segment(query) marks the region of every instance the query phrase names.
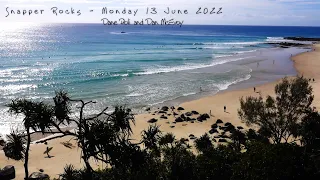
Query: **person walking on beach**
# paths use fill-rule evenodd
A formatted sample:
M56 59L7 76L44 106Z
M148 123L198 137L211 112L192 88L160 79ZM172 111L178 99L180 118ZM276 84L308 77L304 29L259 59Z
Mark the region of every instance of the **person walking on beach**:
M48 158L52 157L49 155L50 150L48 146L46 148L46 153Z
M226 112L226 106L224 106L224 112Z
M254 86L254 92L256 92L256 88Z
M50 158L53 157L49 155L49 152L54 148L52 147L49 148L47 145L46 149L46 151L42 154L46 154L47 156L47 158ZM46 145L48 144L44 144Z

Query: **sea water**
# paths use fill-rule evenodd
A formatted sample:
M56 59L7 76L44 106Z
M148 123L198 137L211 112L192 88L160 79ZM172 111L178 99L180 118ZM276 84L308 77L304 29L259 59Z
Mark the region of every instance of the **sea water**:
M257 57L258 53L252 54L260 49L271 48L266 42L274 42L283 41L284 36L320 37L320 28L310 27L277 27L255 26L197 26L185 25L181 27L171 26L104 26L100 24L86 24L22 25L16 24L12 26L0 26L0 133L8 133L12 127L19 125L22 119L8 114L5 105L15 98L24 98L51 102L55 90L64 89L75 99L94 100L98 103L87 108L87 113L96 113L105 106L126 105L134 109L141 109L141 107L151 106L171 100L192 95L199 93L200 86L202 91L215 93L228 88L232 84L238 83L250 79L252 70L249 66L241 66L223 65L229 63ZM214 70L205 71L206 68L220 66Z

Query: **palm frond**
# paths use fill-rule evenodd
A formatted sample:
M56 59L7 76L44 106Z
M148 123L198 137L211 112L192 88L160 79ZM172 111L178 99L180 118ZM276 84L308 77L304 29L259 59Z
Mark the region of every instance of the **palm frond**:
M11 159L18 160L24 160L25 155L26 151L25 145L26 141L24 134L12 132L10 135L7 135L7 142L4 147L3 150L5 154L5 156Z

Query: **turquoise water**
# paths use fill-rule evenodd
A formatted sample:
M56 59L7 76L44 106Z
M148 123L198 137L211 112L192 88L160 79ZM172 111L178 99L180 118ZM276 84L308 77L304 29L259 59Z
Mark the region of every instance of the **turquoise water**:
M200 88L206 92L216 92L226 89L229 85L250 79L252 70L249 66L229 66L225 69L209 72L193 71L254 57L249 53L260 49L271 47L266 42L282 41L284 36L301 36L320 37L320 28L296 27L265 27L235 26L191 26L173 27L151 26L105 26L94 24L58 24L56 25L37 25L9 27L0 27L0 129L7 129L12 121L16 122L20 120L8 116L4 105L12 99L23 97L36 100L51 100L55 90L64 89L68 91L73 98L81 98L87 100L94 100L98 102L95 106L89 107L88 111L94 113L104 106L122 105L126 104L134 108L153 105L181 97L198 93Z

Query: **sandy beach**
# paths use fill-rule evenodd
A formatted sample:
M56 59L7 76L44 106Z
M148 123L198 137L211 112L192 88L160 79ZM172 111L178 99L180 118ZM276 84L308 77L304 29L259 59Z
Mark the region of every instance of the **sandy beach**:
M244 89L223 91L215 95L206 97L196 100L180 104L185 110L180 112L176 111L179 114L194 110L198 111L200 113L207 113L211 112L212 115L209 120L202 122L195 121L194 123L187 122L177 123L173 123L175 118L171 115L166 119L160 119L160 115L151 115L154 113L140 114L136 115L136 123L133 127L133 139L140 140L141 131L145 129L150 125L147 121L152 118L158 119L157 124L164 133L171 132L175 135L177 139L182 138L188 138L189 134L193 134L198 137L209 131L212 124L216 122L217 119L221 119L225 123L230 122L236 126L241 126L247 128L246 125L241 122L238 117L237 111L239 107L239 100L241 97L252 96L259 96L260 93L264 98L267 95L274 95L274 87L281 79L274 82L256 86L256 92L254 92L253 87L248 87ZM74 146L72 149L67 148L60 143L71 139L67 137L63 138L54 140L49 142L48 146L53 148L50 154L53 158L47 158L43 153L46 149L46 145L42 144L33 144L31 147L29 163L29 172L39 171L39 169L43 169L45 173L50 175L52 177L58 177L58 174L63 172L63 169L66 164L72 164L77 168L83 167L80 158L80 149L75 146L75 141L71 140ZM292 58L295 67L299 75L302 75L308 78L315 79L315 82L311 81L315 97L313 105L318 109L320 108L320 70L320 45L314 45L315 51L303 53L293 57ZM15 166L17 179L23 179L24 175L23 162L10 160L5 157L3 152L0 153L0 168L10 164ZM226 112L222 109L225 105L227 108ZM99 167L98 163L95 167Z

